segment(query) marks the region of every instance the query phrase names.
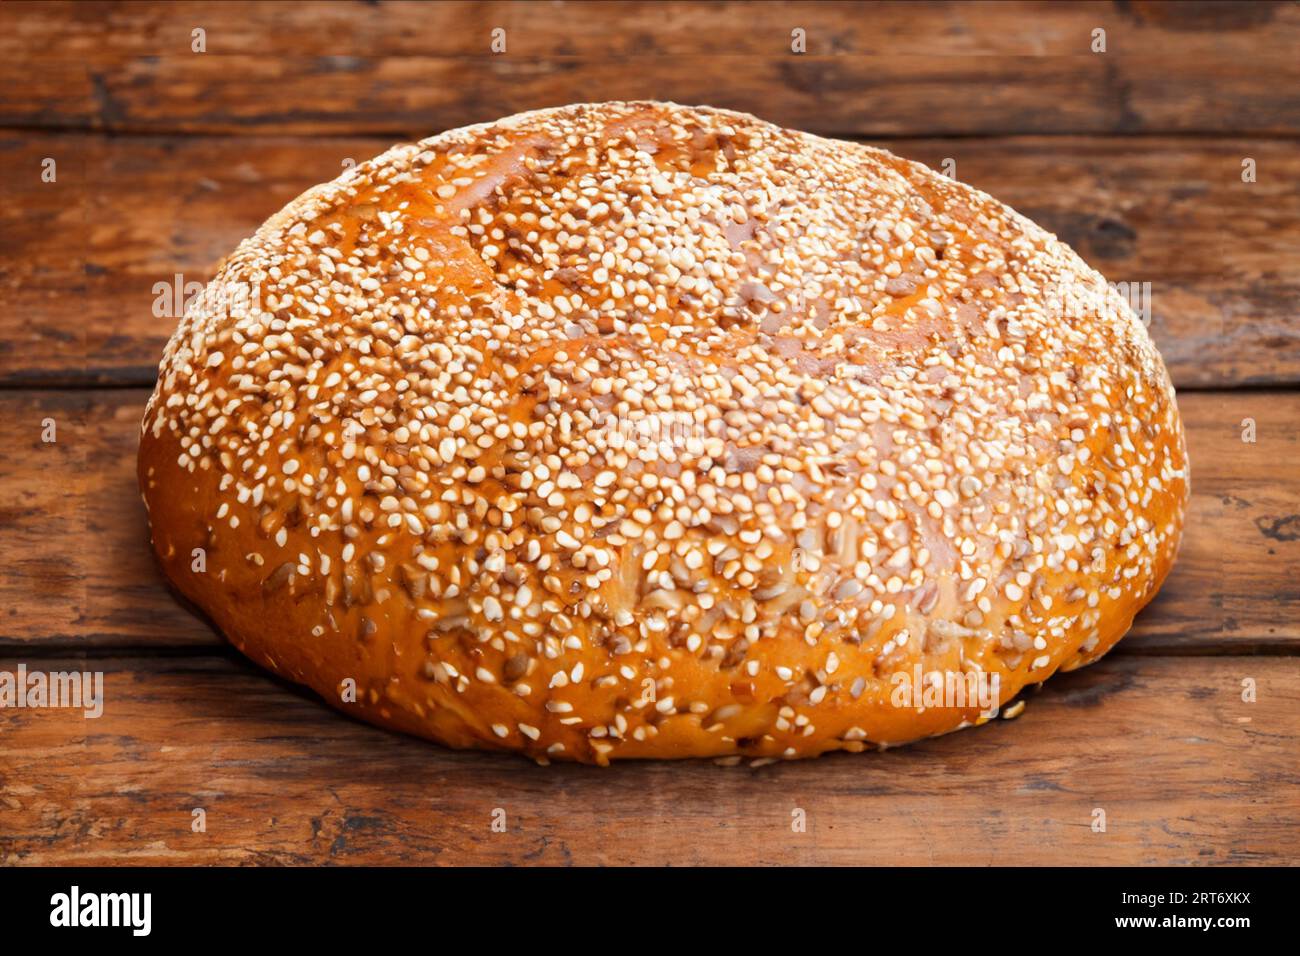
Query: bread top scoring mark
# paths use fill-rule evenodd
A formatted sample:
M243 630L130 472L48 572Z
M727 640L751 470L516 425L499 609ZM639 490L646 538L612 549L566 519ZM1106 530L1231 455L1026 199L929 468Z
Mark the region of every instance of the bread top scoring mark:
M189 309L167 349L144 429L178 439L180 468L211 473L222 494L210 533L256 524L262 545L246 556L270 589L322 592L327 610L315 634L369 639L399 601L426 632L421 673L458 694L486 683L545 709L554 726L495 724L492 735L537 751L565 747L563 728L580 727L598 760L626 738L645 740L665 717L693 712L719 735L736 732L708 706L673 695L674 669L714 675L740 699L777 701L780 724L810 733L820 705L888 697L888 675L921 660L927 671L995 668L1046 674L1096 645L1104 608L1143 597L1177 539L1187 487L1182 433L1167 375L1140 322L1077 256L1033 224L981 193L882 151L781 129L737 113L630 102L540 111L398 147L303 195L225 261L210 290L246 283L259 294L236 315L208 296ZM1058 309L1068 289L1103 290L1092 310ZM578 686L597 690L602 714L573 712ZM475 647L473 672L449 663L464 646ZM302 554L288 530L308 532L316 550Z

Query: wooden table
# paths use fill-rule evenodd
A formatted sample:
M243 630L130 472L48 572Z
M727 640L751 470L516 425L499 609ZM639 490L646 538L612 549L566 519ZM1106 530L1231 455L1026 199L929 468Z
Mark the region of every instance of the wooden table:
M0 5L0 486L0 669L103 670L107 700L100 720L65 710L0 710L0 861L11 863L901 863L1300 863L1300 390L1300 5L1129 4L871 6L482 4L477 6L96 4ZM166 590L152 561L134 475L137 427L173 317L155 314L156 283L207 280L220 257L299 191L400 140L533 107L608 98L656 98L740 108L785 125L876 143L934 166L954 159L957 174L1058 233L1112 281L1151 282L1152 332L1179 387L1193 470L1193 499L1182 556L1165 589L1117 650L1094 667L1050 680L1017 718L885 753L749 768L699 762L541 768L518 758L456 753L356 723L248 664ZM506 29L507 53L489 52L494 27ZM794 28L806 30L807 54L789 52ZM1106 53L1092 51L1094 29L1105 29ZM56 182L41 180L44 160L56 161ZM41 440L45 421L56 422L57 442ZM199 27L207 52L191 51Z

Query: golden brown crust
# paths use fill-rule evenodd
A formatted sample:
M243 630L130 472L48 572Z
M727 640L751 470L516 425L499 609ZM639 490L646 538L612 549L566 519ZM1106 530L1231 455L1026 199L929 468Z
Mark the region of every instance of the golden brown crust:
M898 695L899 677L998 679L997 699L1105 654L1160 585L1177 549L1189 487L1182 429L1166 371L1133 311L1063 244L986 195L882 151L779 129L742 114L655 103L611 103L540 111L398 147L292 202L232 254L170 341L143 425L138 474L166 574L249 657L365 719L446 743L603 763L615 757L795 756L900 743L979 721L974 700L918 707Z

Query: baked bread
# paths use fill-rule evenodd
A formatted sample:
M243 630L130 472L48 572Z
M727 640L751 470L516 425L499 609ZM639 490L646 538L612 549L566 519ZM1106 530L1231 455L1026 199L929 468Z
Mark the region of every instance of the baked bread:
M1122 636L1167 575L1179 541L1189 487L1184 437L1169 377L1144 328L1120 296L1056 238L983 193L879 149L788 131L735 112L639 101L542 110L396 147L297 198L239 246L179 323L143 421L138 475L164 572L250 658L366 720L448 744L599 763L622 757L799 757L906 742L982 721L980 702L898 695L901 674L933 687L983 679L1004 703L1027 685L1098 659Z

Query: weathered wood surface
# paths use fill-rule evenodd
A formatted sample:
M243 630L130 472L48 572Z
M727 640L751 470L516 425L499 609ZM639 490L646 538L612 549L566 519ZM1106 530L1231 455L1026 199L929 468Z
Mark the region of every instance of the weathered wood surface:
M0 133L4 202L0 204L0 241L9 253L0 262L0 384L152 384L163 346L176 323L174 315L155 315L156 283L206 282L218 261L271 214L306 188L339 174L344 160L363 161L392 144L390 140L356 138L309 141L287 138L113 137ZM1060 236L1112 282L1150 283L1151 330L1179 387L1294 384L1300 379L1300 153L1291 142L1251 139L1015 137L973 140L907 140L888 143L893 151L937 168L952 159L957 177L996 196ZM1258 182L1241 182L1243 157L1257 162ZM58 182L41 181L42 160L57 160Z
M0 645L82 647L86 646L215 647L219 639L205 622L179 605L166 588L148 550L145 520L134 473L139 423L147 393L135 390L0 392L0 445L9 451L0 461L0 484L11 492L0 525L0 552L8 556L0 576ZM1188 433L1193 495L1181 557L1160 595L1141 616L1117 653L1200 654L1300 651L1300 590L1294 577L1300 558L1300 394L1246 391L1233 393L1187 393L1179 400ZM41 422L48 417L58 422L58 444L48 446L40 441ZM1257 442L1241 442L1242 421L1255 420Z
M1300 130L1300 12L1291 4L1249 4L1247 9L1171 4L860 6L785 4L582 5L520 3L457 7L355 4L326 9L293 5L4 4L0 13L0 126L140 132L399 133L410 135L487 120L526 109L592 99L668 99L757 111L777 123L822 132L879 136L1045 132L1240 132L1292 134ZM506 53L491 53L492 29L506 29ZM791 31L806 30L806 54L791 53ZM1106 53L1092 53L1093 29L1106 29ZM191 52L193 29L206 30L206 53ZM1267 77L1269 96L1258 95Z
M104 715L95 721L69 710L7 711L0 741L0 864L363 863L736 864L1123 864L1288 863L1300 858L1300 740L1295 715L1300 706L1300 676L1290 660L1250 657L1182 659L1113 656L1088 669L1054 678L1029 699L1023 715L901 749L762 767L721 768L705 762L623 764L610 769L531 765L521 758L457 753L359 724L231 659L42 660L28 665L46 670L104 670ZM194 808L206 811L206 833L191 832ZM1257 702L1242 702L1242 680L1256 681ZM792 832L795 810L806 813L806 832ZM490 829L497 810L505 811L506 833ZM1097 809L1105 811L1105 833L1092 829ZM14 670L17 663L0 655L0 669Z
M993 2L771 2L553 2L483 0L465 4L410 2L307 4L271 4L246 0L225 3L11 2L0 19L8 28L0 38L0 55L97 61L189 50L191 29L202 27L208 32L210 55L313 56L473 57L486 52L491 29L507 29L510 53L524 56L638 58L696 54L755 55L789 49L791 29L804 28L810 54L876 54L887 51L902 55L1059 56L1079 53L1079 39L1098 27L1106 28L1111 52L1141 54L1156 48L1171 55L1245 59L1267 50L1281 52L1300 40L1300 12L1290 3L1172 3L1038 0L1019 3Z
M1300 128L1300 64L1262 52L1258 60L1221 65L1212 78L1191 58L1081 54L1056 59L899 56L670 56L629 65L626 61L488 59L470 69L462 59L411 57L377 59L182 55L135 59L110 72L92 75L60 60L48 69L16 73L13 62L0 64L0 126L117 132L334 135L364 133L412 137L436 129L480 123L525 110L582 101L656 99L723 107L760 114L778 124L828 134L886 137L1026 133L1212 133L1227 128L1254 135L1294 135ZM1257 98L1258 70L1276 79L1280 94L1296 97L1282 110Z

